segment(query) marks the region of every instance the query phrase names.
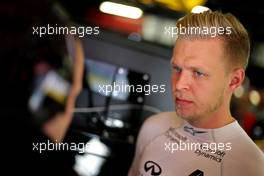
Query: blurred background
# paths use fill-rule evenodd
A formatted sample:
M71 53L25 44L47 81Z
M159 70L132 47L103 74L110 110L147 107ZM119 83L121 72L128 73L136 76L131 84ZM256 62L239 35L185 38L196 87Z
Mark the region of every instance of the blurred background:
M96 0L92 1L84 0L72 1L74 0L26 1L0 1L0 14L1 22L0 35L1 97L1 117L6 120L9 128L8 135L18 126L23 129L23 124L27 121L37 125L40 123L32 113L36 107L36 86L43 72L51 68L67 67L65 63L56 58L70 53L60 48L66 43L57 35L34 35L32 27L62 24L66 23L75 26L91 27L96 33L89 35L80 36L85 54L85 68L83 82L83 89L76 102L76 109L72 123L67 133L65 141L90 143L90 147L85 153L81 154L76 151L71 152L72 167L80 175L126 175L134 155L135 143L139 128L146 118L161 111L170 111L174 109L170 86L170 61L175 38L170 35L166 35L165 28L175 26L176 21L187 13L200 11L208 8L234 14L248 30L251 40L251 53L249 65L246 73L247 77L243 85L237 89L232 100L231 108L234 116L258 146L263 149L264 131L264 25L263 21L264 15L264 8L261 1L253 0L249 1L227 0L114 0L110 1ZM100 92L97 85L104 84L112 85L115 82L123 82L132 85L165 85L165 93L151 93L147 96L143 93L123 93L119 91L115 91L108 94ZM22 118L22 114L27 118Z

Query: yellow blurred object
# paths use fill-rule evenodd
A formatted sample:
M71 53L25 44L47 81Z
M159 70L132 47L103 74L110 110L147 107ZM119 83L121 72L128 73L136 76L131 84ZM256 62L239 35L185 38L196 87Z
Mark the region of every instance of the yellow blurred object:
M56 93L53 89L53 91L48 91L47 90L46 95L54 100L59 103L63 105L64 103L65 105L66 99L67 97L65 95L58 91Z
M184 12L191 12L192 8L199 5L201 6L205 4L207 0L139 0L141 3L149 5L154 4L160 4L172 10Z
M254 140L254 141L259 148L264 152L264 140Z

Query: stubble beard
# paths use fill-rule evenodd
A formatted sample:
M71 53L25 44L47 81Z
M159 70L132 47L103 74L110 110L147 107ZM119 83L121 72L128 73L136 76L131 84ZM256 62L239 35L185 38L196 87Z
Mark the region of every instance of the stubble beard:
M199 113L199 109L198 110L198 112L193 112L192 114L188 114L184 115L184 113L182 113L180 108L180 106L178 110L177 105L175 106L176 112L177 115L183 119L189 121L196 121L200 119L202 119L209 116L209 115L214 113L215 112L222 106L224 97L223 94L224 96L223 92L224 94L223 90L219 96L218 96L217 100L213 105L209 105L208 106L205 110L201 112L201 110ZM207 105L203 105L206 106L207 106ZM197 107L196 108L200 108L198 107Z

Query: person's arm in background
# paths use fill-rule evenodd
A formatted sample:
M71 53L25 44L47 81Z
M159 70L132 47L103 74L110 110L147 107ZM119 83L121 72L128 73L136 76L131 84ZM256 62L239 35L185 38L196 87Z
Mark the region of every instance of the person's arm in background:
M53 118L44 124L42 130L44 134L48 137L54 142L61 142L64 138L69 126L72 121L73 113L74 111L75 101L82 88L82 82L84 67L84 53L80 39L75 39L74 45L75 49L73 61L73 65L72 86L70 90L68 98L66 103L65 110L63 113L59 113Z

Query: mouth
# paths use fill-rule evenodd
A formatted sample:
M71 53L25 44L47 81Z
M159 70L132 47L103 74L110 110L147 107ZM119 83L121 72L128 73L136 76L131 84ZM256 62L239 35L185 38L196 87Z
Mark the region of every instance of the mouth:
M189 100L184 99L176 97L175 101L176 105L181 106L187 106L192 104L193 102Z

